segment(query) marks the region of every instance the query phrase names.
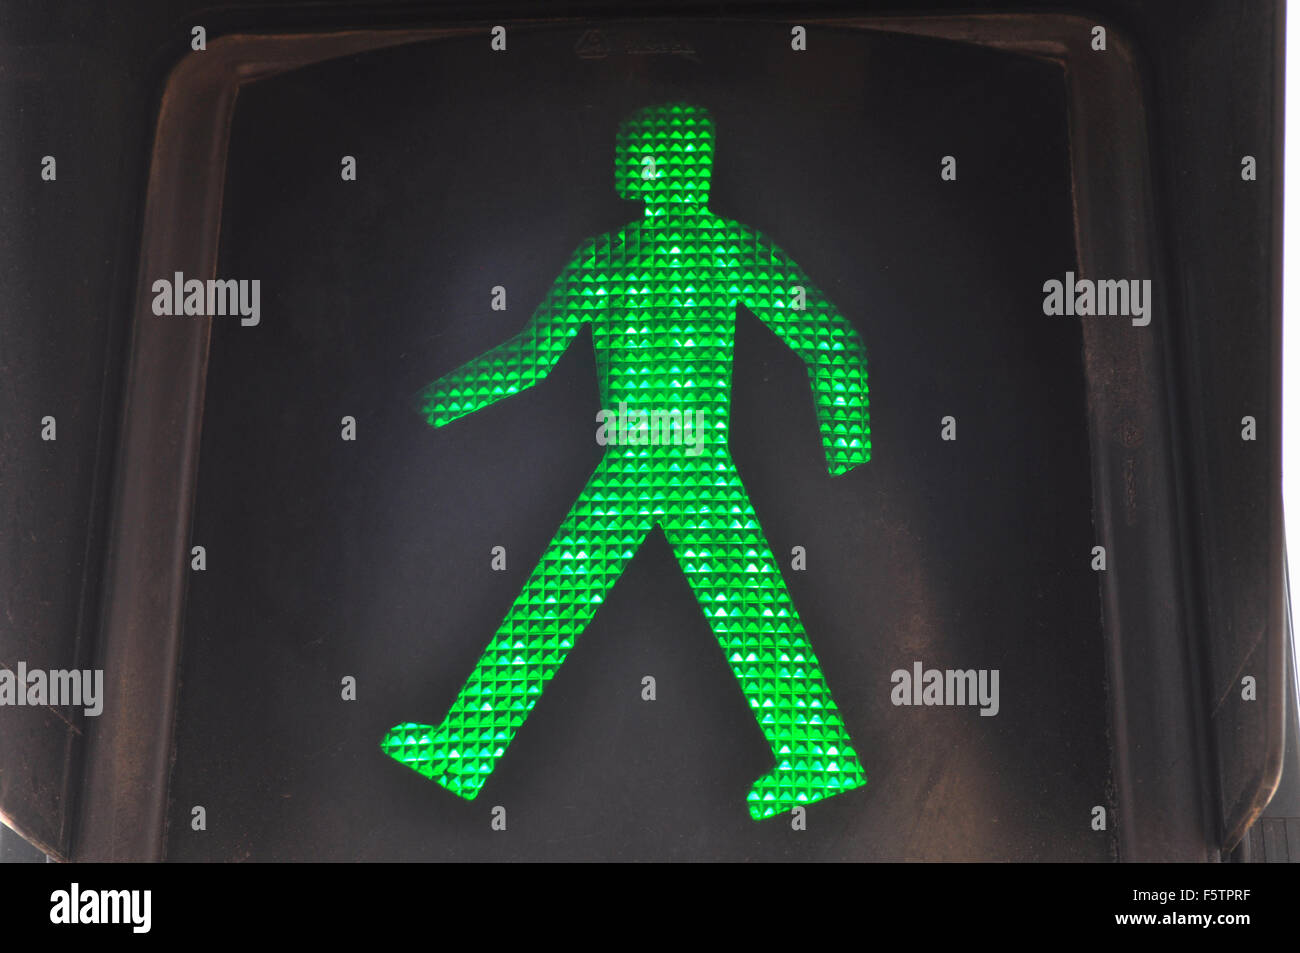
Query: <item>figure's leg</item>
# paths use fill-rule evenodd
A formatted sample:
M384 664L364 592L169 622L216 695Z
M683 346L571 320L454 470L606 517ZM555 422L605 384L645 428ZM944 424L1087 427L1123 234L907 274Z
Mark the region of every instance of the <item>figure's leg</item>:
M581 633L647 534L653 520L649 506L641 506L622 475L598 469L569 512L440 726L433 727L411 723L395 726L380 744L387 754L463 798L474 798Z
M748 796L750 815L757 820L864 785L867 779L751 504L734 468L724 483L707 487L707 498L688 499L662 522L667 536L776 759L776 768L756 781Z

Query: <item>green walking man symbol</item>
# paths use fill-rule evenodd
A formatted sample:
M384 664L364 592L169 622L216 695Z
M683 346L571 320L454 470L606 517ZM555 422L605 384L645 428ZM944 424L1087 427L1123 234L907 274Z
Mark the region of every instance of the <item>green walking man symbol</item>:
M421 412L437 427L519 392L545 378L584 323L592 326L603 411L598 417L605 453L440 725L396 725L380 743L387 754L463 798L473 799L641 544L656 525L662 529L775 756L775 767L755 782L747 797L751 817L761 819L865 785L866 776L728 449L736 305L745 304L807 364L830 475L843 473L870 458L865 348L857 331L778 247L752 228L712 215L707 206L715 136L712 117L697 105L674 103L639 110L621 124L617 138L615 181L623 198L645 201L644 218L581 244L521 333L434 382L421 393Z

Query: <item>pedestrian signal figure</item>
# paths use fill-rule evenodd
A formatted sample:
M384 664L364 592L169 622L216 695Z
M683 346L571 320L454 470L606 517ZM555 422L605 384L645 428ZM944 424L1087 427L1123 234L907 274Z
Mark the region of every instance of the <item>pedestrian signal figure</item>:
M521 333L432 383L421 393L421 413L437 428L538 383L552 369L582 326L590 323L596 352L606 451L440 725L397 724L381 742L385 753L461 797L474 799L643 540L656 526L662 529L773 753L775 767L755 781L747 796L750 815L758 820L865 785L867 778L730 454L728 442L736 306L745 304L807 364L830 475L843 473L870 458L865 348L858 333L788 256L757 230L713 215L707 206L715 139L713 119L701 107L676 102L639 110L623 122L617 134L615 178L620 195L646 204L642 219L581 244Z

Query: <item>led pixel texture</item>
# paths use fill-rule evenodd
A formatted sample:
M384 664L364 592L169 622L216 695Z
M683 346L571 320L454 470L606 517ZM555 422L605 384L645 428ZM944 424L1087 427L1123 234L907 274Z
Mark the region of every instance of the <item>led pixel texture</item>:
M625 120L618 131L615 178L621 196L646 203L643 219L581 244L521 333L434 382L421 393L421 413L439 427L543 380L584 324L591 324L603 407L611 412L607 450L440 725L406 723L393 727L381 743L385 753L461 797L473 800L647 534L661 526L774 756L775 766L748 791L749 814L758 820L865 785L867 778L730 454L728 440L736 304L744 304L801 357L807 366L830 475L840 474L871 458L865 349L858 333L778 246L752 228L712 215L707 206L715 136L712 118L699 106L677 103L642 109Z

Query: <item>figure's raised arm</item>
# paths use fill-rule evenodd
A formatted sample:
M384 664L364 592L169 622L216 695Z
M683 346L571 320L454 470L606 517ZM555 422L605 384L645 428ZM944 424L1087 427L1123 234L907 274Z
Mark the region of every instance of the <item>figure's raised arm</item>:
M855 327L842 315L793 260L762 235L745 228L751 237L742 247L753 254L753 280L744 284L742 301L806 363L813 393L829 472L833 477L871 459L871 449L865 344Z
M418 408L429 424L438 427L526 389L542 380L556 364L581 327L602 303L592 269L592 242L587 242L575 252L523 330L508 340L445 375L422 390L418 397Z

